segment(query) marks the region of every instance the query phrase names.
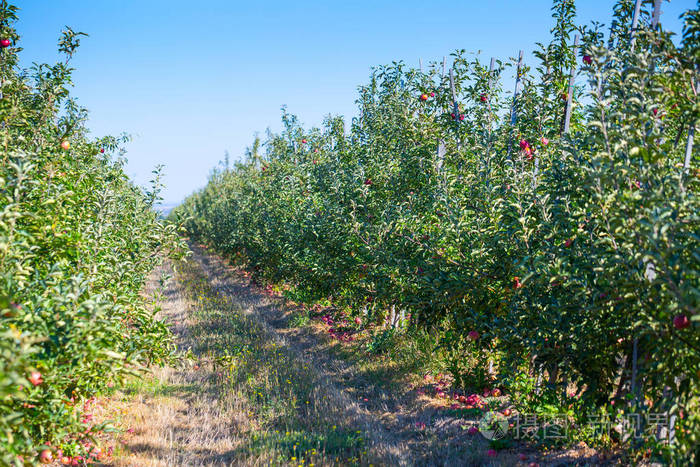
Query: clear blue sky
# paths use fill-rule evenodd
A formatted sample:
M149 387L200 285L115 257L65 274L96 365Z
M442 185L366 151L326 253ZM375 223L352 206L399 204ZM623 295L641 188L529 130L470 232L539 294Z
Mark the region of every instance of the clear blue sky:
M21 63L56 61L56 42L64 25L89 34L74 60L75 97L90 110L90 127L96 136L126 132L134 137L128 148L128 172L138 184L146 183L155 164L165 164L165 203L175 203L205 184L207 175L228 150L233 160L239 157L257 132L280 129L280 107L285 104L307 126L319 125L326 114L355 116L356 87L367 80L372 66L400 59L417 66L418 60L439 60L456 49L482 50L485 62L491 56L505 59L523 49L529 54L537 41L547 42L552 23L549 0L431 1L398 0L386 1L266 1L204 0L199 2L172 0L10 0L21 8L18 29L24 50ZM587 24L594 19L609 25L613 0L577 0L578 24ZM680 12L696 6L695 0L675 0L663 4L662 22L667 30L681 32Z

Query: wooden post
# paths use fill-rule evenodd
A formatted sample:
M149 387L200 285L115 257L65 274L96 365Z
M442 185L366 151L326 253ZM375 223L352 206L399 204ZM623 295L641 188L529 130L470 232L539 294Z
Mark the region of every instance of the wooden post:
M694 140L695 126L696 122L690 122L688 131L688 135L683 166L683 171L685 176L688 176L690 172L690 166L692 155L693 148L694 144ZM700 76L696 76L696 80L695 87L696 94L700 92ZM683 177L681 177L681 186L683 186Z
M652 19L652 29L655 30L657 29L659 23L661 11L661 0L654 0Z
M488 90L490 92L492 85L493 77L493 73L495 66L495 59L496 58L492 57L490 63L489 71ZM489 100L489 108L490 106L490 98Z
M437 153L437 162L436 167L438 171L440 171L443 165L444 159L446 152L446 148L443 140L439 140L438 142Z
M457 101L456 90L454 80L454 75L453 70L451 67L449 74L451 91L452 95L453 103L453 111L454 119L457 124L460 122L459 117L459 107ZM461 144L459 138L457 140L457 150L459 151Z
M514 127L517 121L516 102L517 97L519 90L521 70L523 58L523 50L519 50L519 58L517 64L516 76L515 85L511 110L511 125Z
M579 35L576 33L574 41L574 52L575 62L571 69L568 90L566 111L565 112L565 116L563 133L566 134L570 131L569 130L573 101L572 103L573 97L574 85L577 55L579 40Z
M517 64L515 85L511 109L511 126L513 131L517 122L517 113L516 109L517 97L519 90L521 70L523 58L523 50L520 50ZM512 149L512 137L509 141L508 150L508 156L510 156Z
M486 171L486 185L489 186L490 164L491 136L492 136L491 121L491 113L492 109L491 98L491 91L493 84L493 74L495 66L495 59L496 58L492 57L490 62L489 71L489 76L487 84L487 94L489 115L488 116L488 132L489 138L486 159L484 162L484 167Z
M453 102L453 111L455 120L459 123L459 109L457 101L454 79L453 69L450 69L449 77L450 79L450 85Z
M687 176L689 174L690 164L694 142L695 125L691 125L688 132L688 137L685 154L684 163L683 168L684 166L684 172Z
M635 43L635 37L636 29L638 25L639 18L641 5L642 0L636 0L632 21L630 32L630 48L633 48Z

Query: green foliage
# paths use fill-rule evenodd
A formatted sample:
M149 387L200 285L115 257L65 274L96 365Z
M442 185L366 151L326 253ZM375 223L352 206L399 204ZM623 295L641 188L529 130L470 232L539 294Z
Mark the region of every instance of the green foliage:
M2 49L0 63L0 323L0 465L34 465L41 445L59 446L78 445L88 427L80 418L80 401L104 391L107 385L146 366L172 360L173 345L165 324L157 320L141 293L147 276L165 252L175 253L180 242L175 226L160 219L152 206L158 201L157 182L153 191L145 191L131 184L124 172L122 158L112 158L125 140L108 137L93 140L87 137L86 111L78 107L68 94L72 69L68 66L82 34L68 28L58 46L66 56L65 63L35 66L30 74L17 68L17 47ZM20 41L13 28L16 8L3 0L0 4L0 37Z
M395 346L396 332L395 328L387 328L379 331L373 335L371 340L366 343L366 349L368 353L376 355L385 353Z
M384 324L390 309L404 310L413 325L442 336L443 346L455 356L449 368L468 385L498 375L501 384L523 388L508 372L525 372L542 381L532 397L516 398L525 410L534 406L568 414L567 388L574 388L580 414L601 413L618 420L626 413L678 415L674 443L661 445L648 430L644 442L657 456L694 461L698 459L700 336L699 217L697 149L693 149L690 168L682 168L689 129L698 123L697 72L697 10L686 13L687 26L679 47L667 32L650 28L646 4L630 51L631 1L621 1L615 8L615 25L606 44L599 27L575 28L573 1L555 1L552 43L539 46L537 66L520 70L523 88L515 103L517 122L511 126L511 97L501 90L500 77L513 62L499 63L492 74L477 58L458 50L454 55L454 81L460 115L454 115L449 80L434 63L424 73L399 63L375 68L368 83L359 88L359 115L346 130L342 119L329 117L321 128L306 131L284 110L284 130L249 150L247 160L213 173L209 184L173 212L192 236L250 267L261 280L285 282L302 291L308 301L331 299L338 308L348 307L376 324ZM563 132L568 76L574 64L578 75L570 133ZM690 319L690 327L676 328L672 320L681 315ZM578 29L584 40L575 56L572 36ZM483 374L490 359L496 374ZM467 342L469 332L478 332L478 339Z

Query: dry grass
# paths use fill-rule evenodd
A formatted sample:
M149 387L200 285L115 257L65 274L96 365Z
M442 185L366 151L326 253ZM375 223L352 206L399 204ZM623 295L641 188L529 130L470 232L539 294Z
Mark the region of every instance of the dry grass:
M222 260L193 245L194 256L186 263L168 264L153 277L169 272L177 278L160 288L154 280L150 290L160 294L161 311L174 330L180 350L188 355L181 367L157 370L150 376L136 380L114 395L101 418L112 418L123 431L111 465L120 466L305 465L519 465L514 449L500 452L495 459L485 456L490 445L480 436L469 436L465 428L477 420L446 409L448 403L407 389L417 379L394 361L353 359L347 345L328 338L321 326L289 327L290 310L249 283L248 279ZM578 451L547 454L529 452L528 461L538 460L543 465L595 464L588 455L582 459Z

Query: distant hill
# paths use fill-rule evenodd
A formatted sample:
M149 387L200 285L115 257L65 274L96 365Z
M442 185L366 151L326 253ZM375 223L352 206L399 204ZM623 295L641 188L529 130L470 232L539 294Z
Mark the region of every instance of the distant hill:
M163 217L167 217L169 214L179 203L164 203L156 206L156 210L160 212L162 216Z

